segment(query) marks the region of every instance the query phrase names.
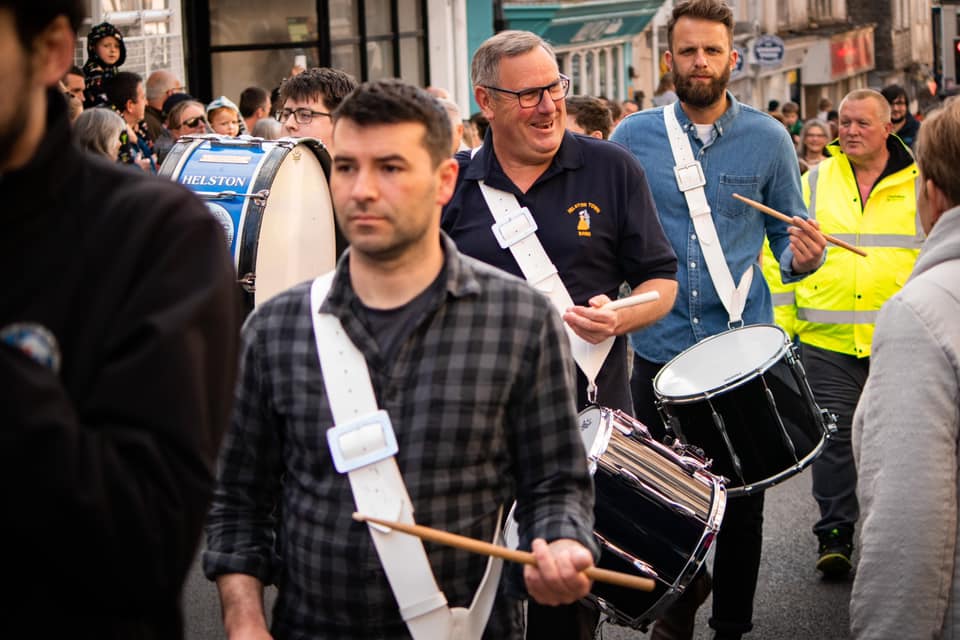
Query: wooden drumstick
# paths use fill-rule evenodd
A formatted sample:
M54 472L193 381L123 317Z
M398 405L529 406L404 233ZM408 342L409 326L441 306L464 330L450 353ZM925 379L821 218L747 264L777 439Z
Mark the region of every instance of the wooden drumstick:
M660 299L660 295L658 291L649 291L610 301L600 308L608 310L616 310L622 308L655 301Z
M793 225L793 220L784 214L761 203L733 192L733 197L751 206L760 211L789 224ZM846 242L827 234L823 234L824 238L830 243L842 248L846 249L863 257L867 257L867 253L860 249Z
M535 555L529 552L514 550L482 541L420 525L413 525L376 518L358 513L353 513L354 520L376 524L429 541L458 548L475 553L497 557L517 563L536 566ZM583 573L593 580L643 591L653 591L655 582L651 579L590 566Z

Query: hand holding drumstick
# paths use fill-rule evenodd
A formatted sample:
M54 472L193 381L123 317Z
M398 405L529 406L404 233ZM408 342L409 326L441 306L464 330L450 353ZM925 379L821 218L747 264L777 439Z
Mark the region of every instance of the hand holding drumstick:
M573 601L585 595L589 591L591 579L650 592L655 587L652 579L598 568L579 562L584 566L573 576L550 575L560 569L551 558L577 552L572 546L583 548L573 540L558 540L548 544L541 540L534 541L533 553L510 549L478 540L423 526L389 521L354 513L354 520L381 525L426 540L459 548L476 553L490 555L526 565L524 573L528 589L533 597L543 604L559 604ZM556 589L544 587L541 582L556 580L559 576L567 584L571 597L558 599L550 595ZM552 550L547 548L559 544L561 548ZM563 543L571 543L571 549L564 548Z
M848 250L863 257L867 257L866 252L850 244L826 234L822 234L819 230L819 224L814 219L804 219L797 216L790 217L778 211L735 192L732 196L764 213L780 220L790 225L791 241L791 247L794 251L794 272L799 273L805 273L812 270L819 264L819 258L825 245L824 241L829 242L834 245ZM820 247L816 265L809 269L797 269L796 259L797 251L794 245L794 239L810 231L807 227L812 227L821 240Z

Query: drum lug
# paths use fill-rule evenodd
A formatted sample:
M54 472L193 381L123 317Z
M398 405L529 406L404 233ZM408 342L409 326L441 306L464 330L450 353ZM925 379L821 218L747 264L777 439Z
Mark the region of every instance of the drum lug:
M247 292L252 294L255 293L255 281L256 277L255 273L249 272L241 278L237 280L237 283Z
M658 581L660 577L652 565L639 559L635 556L620 548L595 530L594 535L601 547L611 552L625 562L631 565L638 571L646 576Z
M826 433L825 437L830 438L836 434L837 430L837 424L838 416L826 409L821 408L820 411L823 423L825 426Z

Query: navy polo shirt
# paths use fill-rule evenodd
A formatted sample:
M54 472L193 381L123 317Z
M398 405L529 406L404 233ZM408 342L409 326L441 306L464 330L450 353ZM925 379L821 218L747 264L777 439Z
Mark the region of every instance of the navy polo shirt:
M643 169L630 152L614 143L567 132L550 165L525 194L521 192L505 174L493 151L492 133L489 129L482 148L472 159L467 151L456 155L461 168L454 196L444 209L441 223L444 231L455 241L460 251L521 278L522 274L510 251L500 247L490 228L494 222L477 183L482 180L488 185L514 194L520 205L529 208L538 226L537 234L576 305L585 305L592 296L603 293L615 300L622 281L633 287L652 278L676 279L677 260L661 226ZM600 404L633 413L627 376L625 338L619 336L597 379ZM586 380L578 369L578 406L585 406Z

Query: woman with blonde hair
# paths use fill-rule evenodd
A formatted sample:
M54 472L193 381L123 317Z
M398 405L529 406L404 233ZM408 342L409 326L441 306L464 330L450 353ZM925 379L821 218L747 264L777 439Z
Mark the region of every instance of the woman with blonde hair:
M830 130L828 125L821 120L811 119L804 124L800 132L797 153L801 166L805 165L807 169L811 169L817 165L824 159L830 156L826 147L830 140Z

